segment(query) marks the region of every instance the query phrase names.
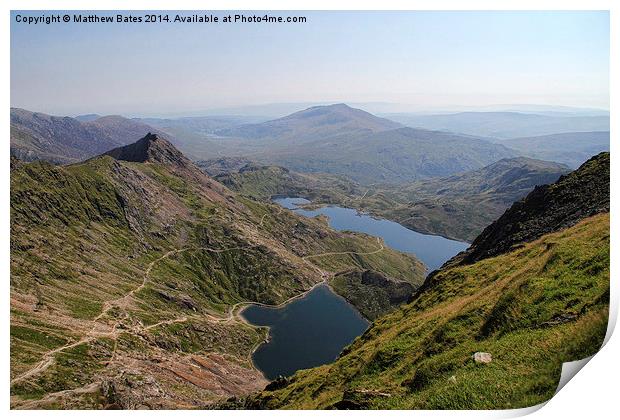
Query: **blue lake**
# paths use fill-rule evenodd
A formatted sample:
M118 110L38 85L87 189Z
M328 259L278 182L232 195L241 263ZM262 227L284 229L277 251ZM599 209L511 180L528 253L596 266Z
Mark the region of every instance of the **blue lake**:
M366 330L369 324L352 306L325 285L319 285L304 296L279 308L251 305L241 313L247 321L255 325L270 327L270 341L258 347L253 356L254 363L270 380L280 375L287 376L298 370L317 366L334 361L343 349ZM309 202L301 198L281 198L273 201L306 217L321 215L328 216L330 226L335 229L361 232L382 238L388 246L400 251L414 254L431 270L437 269L448 259L467 248L469 244L447 239L440 236L422 234L408 229L397 223L360 214L356 210L332 206L313 210L303 210L298 206Z
M339 230L347 230L366 233L375 236L383 238L386 244L392 248L403 252L412 253L428 267L429 271L437 269L447 260L468 247L468 243L447 239L441 236L424 234L413 231L395 222L383 219L378 219L365 214L359 214L356 210L333 206L312 210L298 209L299 205L305 204L309 201L302 198L281 198L274 201L284 207L293 210L297 213L309 217L314 217L318 215L326 215L329 219L329 225L333 228Z
M270 341L258 347L253 356L254 365L260 368L268 379L274 379L279 375L288 376L299 370L324 364L335 360L343 348L364 332L369 324L358 312L341 297L333 293L326 285L322 284L314 288L302 298L295 300L280 309L253 305L244 310L242 314L251 324L270 327Z

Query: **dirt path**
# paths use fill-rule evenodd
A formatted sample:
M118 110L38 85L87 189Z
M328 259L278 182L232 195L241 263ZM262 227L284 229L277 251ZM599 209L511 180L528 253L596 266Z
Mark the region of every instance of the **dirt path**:
M262 227L266 216L267 216L271 213L268 212L263 214L260 221L258 225ZM283 207L278 205L277 207L277 211L276 216L280 215L282 213L283 209Z
M334 252L330 252L319 254L307 256L303 257L304 261L306 259L325 256L338 255L372 255L380 252L384 250L385 248L383 244L379 238L377 238L377 242L379 243L380 248L374 251L368 252L356 252L352 251Z
M167 252L160 257L150 263L147 267L141 284L131 290L125 295L119 298L105 302L100 313L90 322L93 324L90 330L82 337L77 341L62 346L51 350L43 354L42 360L33 367L15 378L9 383L13 385L31 377L44 371L52 365L55 360L55 355L61 352L91 341L98 338L111 338L116 341L120 332L116 331L120 322L116 322L110 329L109 325L98 322L115 306L126 309L128 304L135 294L142 290L148 284L150 273L156 264L172 255L189 250L207 250L211 252L219 253L237 249L249 249L256 246L248 247L234 247L222 249L215 249L208 247L203 247L176 249ZM171 320L165 320L141 329L147 331L158 326L187 321L187 317L182 317ZM230 318L220 318L210 315L207 317L217 322L227 321Z
M180 250L176 249L166 253L159 258L153 261L148 265L144 275L142 283L137 287L133 289L125 295L120 298L110 301L104 302L103 308L101 312L98 316L93 319L94 324L109 312L108 311L115 305L122 306L123 309L126 308L127 302L130 299L137 293L143 289L146 285L151 271L155 265L162 260L176 253L180 252Z
M60 352L80 345L88 342L94 339L96 337L89 337L80 339L80 340L49 351L44 354L42 359L39 363L29 370L10 381L10 385L13 385L22 381L30 377L46 370L55 360L54 355Z
M146 287L149 281L150 273L157 263L173 255L190 250L203 250L216 253L220 253L235 250L246 250L254 248L260 245L242 247L233 247L221 249L216 249L208 247L192 247L176 249L167 252L160 257L150 262L147 267L141 284L120 298L104 302L101 313L92 320L92 328L82 337L77 341L67 344L44 353L42 360L33 367L12 380L9 384L13 385L40 373L44 371L54 363L56 354L89 342L98 338L112 338L115 342L114 350L110 362L114 359L116 349L116 341L120 333L116 330L121 322L117 322L111 327L107 324L98 323L115 306L125 310L136 294ZM356 252L352 251L330 252L310 255L302 257L303 261L321 274L322 281L317 283L304 292L294 296L277 305L272 305L251 301L239 302L231 306L225 318L212 315L200 315L201 319L207 318L211 321L219 323L242 322L248 324L246 320L235 311L242 306L254 305L277 308L282 307L295 300L302 298L319 286L326 283L334 274L323 270L308 259L336 255L372 255L384 250L384 244L377 238L380 248L370 252ZM146 327L140 327L144 332L160 326L189 321L190 317L184 316L174 319L161 321Z
M148 331L154 328L156 328L163 325L170 325L176 323L180 323L185 322L189 319L186 315L182 317L170 320L165 320L148 326L144 328L144 331Z
M41 406L47 403L53 403L60 398L70 396L82 394L88 394L96 392L100 386L100 382L94 382L78 388L59 391L55 392L45 395L42 399L38 400L27 401L20 404L19 409L41 409Z

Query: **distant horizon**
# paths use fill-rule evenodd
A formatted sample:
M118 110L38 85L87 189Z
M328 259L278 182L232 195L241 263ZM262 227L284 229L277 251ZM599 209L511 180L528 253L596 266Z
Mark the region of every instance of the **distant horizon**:
M59 115L110 114L151 116L196 115L222 110L274 104L311 103L376 104L369 112L400 112L380 110L387 104L397 104L407 112L483 107L499 104L550 104L583 108L609 109L609 13L605 11L447 11L375 12L351 11L267 12L279 16L305 15L308 22L301 24L112 24L86 25L78 23L31 25L18 22L17 16L41 16L45 11L11 11L11 102L12 106ZM83 12L104 15L111 12ZM229 12L219 11L214 15L223 15Z
M121 116L127 118L152 118L163 119L213 117L262 117L277 118L313 107L342 104L374 114L380 115L415 114L451 114L471 112L483 113L506 112L529 114L549 113L600 116L609 116L610 110L605 108L544 104L494 104L471 106L456 105L450 106L422 108L407 104L384 102L365 103L319 101L315 102L289 102L252 104L221 108L207 108L200 110L179 111L172 113L156 113L152 114L111 112L113 113L95 112L61 113L47 110L33 109L27 107L11 105L11 109L15 108L55 116L73 118L94 115L101 117L110 116ZM289 111L279 112L260 112L259 109L269 109L272 108L289 108ZM401 107L404 109L388 111L368 109L373 107L378 108ZM244 109L251 110L244 113Z

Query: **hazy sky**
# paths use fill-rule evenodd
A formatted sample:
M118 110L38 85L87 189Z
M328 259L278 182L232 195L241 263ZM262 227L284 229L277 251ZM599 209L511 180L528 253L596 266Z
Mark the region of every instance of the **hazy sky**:
M305 24L171 24L71 24L29 25L15 22L15 15L41 15L36 12L13 12L11 24L11 105L58 115L88 113L138 115L172 114L243 105L285 102L390 102L414 105L418 108L454 105L472 105L528 103L609 108L609 14L605 12L473 12L295 12L308 18ZM176 12L166 11L172 19ZM229 12L216 12L221 17Z

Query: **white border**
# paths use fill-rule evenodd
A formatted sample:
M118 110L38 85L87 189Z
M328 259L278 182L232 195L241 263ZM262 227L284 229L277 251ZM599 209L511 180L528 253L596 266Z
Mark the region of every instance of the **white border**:
M612 156L615 156L618 128L618 75L620 71L618 59L620 36L620 2L609 0L501 0L460 0L383 0L379 2L364 0L263 0L259 1L243 0L215 1L177 0L173 2L160 0L135 0L130 2L115 0L100 1L86 0L57 0L53 2L40 0L3 0L0 6L4 12L0 19L2 39L0 53L4 64L1 69L2 91L6 112L0 122L5 141L5 157L0 160L3 176L0 182L3 200L0 206L2 225L0 253L2 263L1 272L5 293L0 301L1 313L3 361L0 374L3 379L3 390L0 396L3 408L8 411L9 405L9 249L9 170L8 147L10 90L10 25L9 10L81 9L86 10L268 10L374 10L382 9L401 10L610 10L611 28L610 82L611 138ZM617 384L620 374L618 358L620 347L619 339L608 334L608 342L604 347L573 380L569 381L559 393L539 410L529 416L533 419L558 418L566 419L605 418L616 417L618 412ZM144 419L148 417L167 418L171 415L177 418L246 418L271 419L294 415L301 419L335 417L350 419L388 415L392 418L406 418L415 417L476 419L512 417L524 413L493 411L444 411L336 412L298 411L241 412L227 411L217 412L160 411L156 412L125 412L121 414ZM72 418L117 416L119 412L35 411L10 411L9 415L15 418ZM615 324L618 309L617 264L618 249L612 246L612 260L611 271L612 285L610 323L610 332ZM614 182L618 179L618 172L612 164L612 213L615 214L618 191ZM618 228L612 217L612 245L616 243Z

